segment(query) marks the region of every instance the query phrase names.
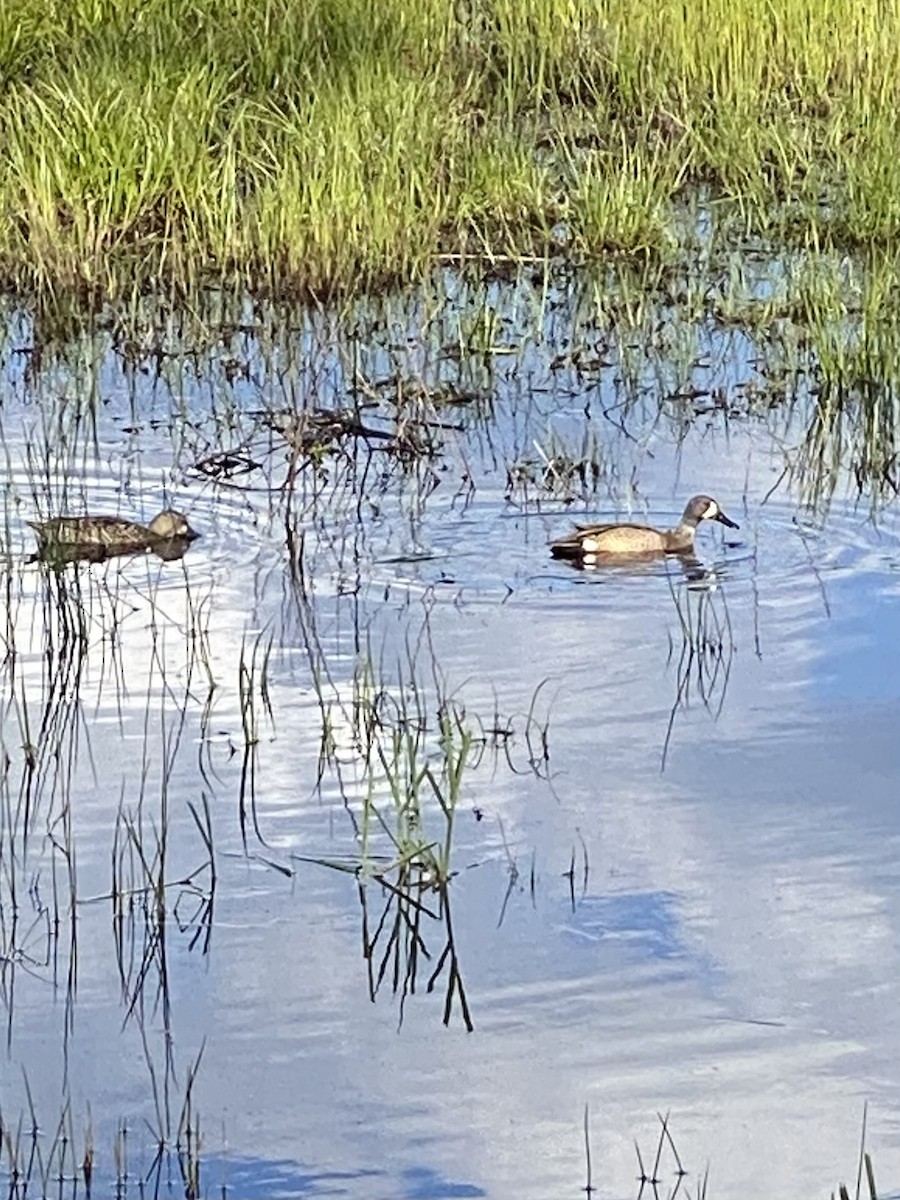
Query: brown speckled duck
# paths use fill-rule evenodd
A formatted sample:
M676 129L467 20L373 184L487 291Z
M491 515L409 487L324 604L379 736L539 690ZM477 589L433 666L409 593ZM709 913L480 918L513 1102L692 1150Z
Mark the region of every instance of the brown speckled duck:
M689 554L693 552L696 529L702 520L714 520L730 528L740 528L721 509L716 501L705 495L696 495L688 502L678 525L669 530L659 530L647 525L628 523L577 525L571 534L552 543L550 549L553 557L573 559L612 559L629 556L650 556L668 554Z
M41 522L27 522L36 532L41 556L56 555L67 557L102 558L116 555L154 551L165 557L174 557L166 551L185 546L199 536L190 526L183 514L171 509L165 509L152 519L147 526L118 517L99 515L85 515L74 517L60 517Z

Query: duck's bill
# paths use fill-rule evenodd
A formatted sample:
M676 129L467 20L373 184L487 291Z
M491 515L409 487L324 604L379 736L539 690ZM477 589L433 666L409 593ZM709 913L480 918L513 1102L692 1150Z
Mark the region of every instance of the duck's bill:
M726 526L733 529L738 529L739 525L728 517L721 511L717 513L714 519Z

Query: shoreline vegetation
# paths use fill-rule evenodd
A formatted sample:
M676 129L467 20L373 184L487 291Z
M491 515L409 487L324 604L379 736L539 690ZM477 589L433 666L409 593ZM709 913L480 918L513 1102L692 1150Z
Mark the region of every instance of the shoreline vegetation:
M670 258L679 250L679 210L696 190L734 216L741 233L782 245L841 251L873 246L890 254L900 226L900 155L896 153L900 87L900 0L663 0L642 7L627 0L389 0L375 6L361 0L9 0L0 9L0 285L33 296L75 292L101 303L147 290L223 285L298 298L359 293L421 279L439 262L505 263L555 255L583 264L610 254Z

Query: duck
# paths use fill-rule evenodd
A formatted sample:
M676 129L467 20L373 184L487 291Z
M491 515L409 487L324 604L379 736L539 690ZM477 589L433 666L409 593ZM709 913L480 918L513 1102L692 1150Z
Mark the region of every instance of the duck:
M551 543L550 550L553 557L570 559L617 558L629 556L654 556L666 554L692 555L697 527L703 520L713 520L735 530L740 526L727 516L716 501L707 495L700 494L692 497L688 502L678 524L670 530L660 530L648 525L632 523L616 523L576 525L572 533Z
M56 554L97 558L153 550L168 558L173 547L184 547L200 535L191 528L184 514L172 509L163 509L146 526L120 517L86 514L81 516L52 518L46 521L28 521L36 534L41 554Z

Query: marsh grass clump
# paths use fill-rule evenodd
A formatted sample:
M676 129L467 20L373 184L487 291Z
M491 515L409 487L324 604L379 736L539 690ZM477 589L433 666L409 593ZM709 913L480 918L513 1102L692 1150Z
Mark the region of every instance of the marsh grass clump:
M167 1098L173 1107L164 1132L149 1126L149 1144L139 1140L122 1117L110 1142L102 1142L95 1134L90 1109L82 1119L76 1118L68 1086L64 1088L58 1111L39 1111L26 1075L24 1082L25 1101L14 1121L4 1114L0 1144L0 1183L8 1197L66 1195L75 1200L90 1200L96 1184L95 1172L102 1180L107 1169L116 1180L107 1182L119 1197L166 1194L174 1178L179 1179L183 1195L197 1197L203 1194L200 1185L201 1159L201 1128L194 1094L202 1053L188 1066L183 1087ZM141 1145L129 1147L129 1138Z
M329 774L337 777L359 852L343 859L331 857L311 860L356 877L368 987L372 1000L385 987L398 997L401 1023L407 999L420 991L443 991L443 1021L448 1025L457 1011L466 1029L474 1028L455 943L451 912L452 853L454 828L465 781L483 753L485 740L461 703L442 691L435 698L418 678L412 653L398 682L390 683L370 656L358 663L349 700L326 699L325 676L320 677L322 716L320 785Z
M507 465L506 495L508 500L526 507L531 503L550 498L568 500L593 497L614 472L614 467L605 461L604 451L595 433L588 427L581 437L581 446L571 448L565 440L551 433L545 446L535 440L532 447L533 453Z
M474 766L479 748L477 734L462 704L447 695L437 700L435 713L429 711L427 696L413 675L392 688L377 680L373 662L369 659L362 662L354 680L353 733L364 768L362 784L363 803L359 825L362 859L364 864L384 838L394 865L405 867L414 864L421 873L421 887L443 887L451 878L451 853L453 828L467 768Z
M106 0L99 4L12 0L0 14L0 132L6 152L0 170L0 275L9 285L45 294L69 290L92 301L161 285L182 292L208 282L297 294L354 292L421 277L440 254L489 263L551 253L668 255L674 247L673 202L698 181L735 203L747 227L813 243L887 241L900 229L896 127L900 81L900 8L869 0L777 0L773 3L665 0L638 13L626 0L491 0L490 4L386 1L375 14L359 0L236 0L225 9L213 0Z
M300 614L319 706L321 737L316 786L323 799L331 795L348 821L351 843L345 852L291 854L291 859L338 871L355 882L360 909L364 961L371 999L384 990L397 999L401 1021L407 999L420 992L442 995L444 1023L459 1019L468 1030L473 1027L452 921L454 882L465 865L458 862L458 827L461 815L483 820L486 814L474 799L484 799L485 774L505 766L511 773L549 780L549 715L544 715L543 687L537 688L526 711L503 716L496 696L491 712L465 703L461 689L451 689L436 657L427 614L420 631L374 655L364 633L352 678L338 678L324 650L312 606ZM262 816L254 821L254 833L265 847L266 826Z
M792 363L785 415L788 450L785 472L796 483L804 503L812 510L824 508L843 481L861 495L867 494L874 508L900 491L900 322L896 316L899 297L895 254L877 254L860 261L820 259L803 264L791 286L794 345L785 350L786 360Z

